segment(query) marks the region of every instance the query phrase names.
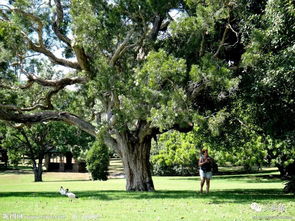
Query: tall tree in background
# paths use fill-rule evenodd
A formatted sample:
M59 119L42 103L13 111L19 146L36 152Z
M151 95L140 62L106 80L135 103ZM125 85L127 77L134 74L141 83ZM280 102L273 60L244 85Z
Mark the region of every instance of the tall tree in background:
M185 132L191 130L199 115L210 115L226 105L228 98L236 91L240 76L233 77L241 57L241 49L236 16L240 2L231 0L216 1L170 0L119 0L111 1L105 0L41 1L16 0L1 6L0 17L1 63L8 64L5 73L9 71L26 77L28 81L12 83L1 77L1 88L13 95L14 99L0 99L0 119L13 122L26 124L47 121L63 121L74 125L94 136L103 132L104 141L108 146L115 149L122 159L126 176L126 191L154 191L154 186L151 176L149 160L152 137L172 129ZM52 65L58 65L71 69L67 75L53 74L49 76L39 73L47 68L54 72L51 66L43 68L40 59L52 61ZM60 102L62 91L67 86L77 84L76 97ZM35 100L27 99L22 90L32 90L41 92L35 94Z
M15 160L17 164L17 159L20 159L22 155L27 156L32 164L33 169L34 173L34 181L38 182L42 181L42 168L44 157L48 153L53 149L63 152L64 151L72 151L77 157L78 153L89 148L89 144L93 141L92 137L76 128L60 123L52 122L50 123L42 123L30 126L30 127L8 128L3 140L3 145L7 150L12 159L16 159Z
M4 142L5 147L8 151L10 158L16 162L20 159L22 155L26 155L29 159L32 164L33 168L34 176L34 182L42 182L42 175L43 169L42 171L43 161L46 153L47 153L54 148L53 145L49 139L46 139L48 135L49 128L41 124L34 127L34 129L30 128L27 129L23 128L14 129L10 128L7 133Z
M295 103L294 99L295 95L295 31L294 27L295 21L295 6L294 1L288 0L278 0L274 1L268 1L263 9L263 13L254 15L244 25L244 30L251 30L248 32L243 32L244 42L246 46L246 50L242 57L242 61L244 72L244 83L241 87L240 105L243 109L244 122L248 122L259 127L266 138L265 142L267 146L268 160L278 167L282 176L295 174L295 161L294 163L295 151L294 144L295 138Z

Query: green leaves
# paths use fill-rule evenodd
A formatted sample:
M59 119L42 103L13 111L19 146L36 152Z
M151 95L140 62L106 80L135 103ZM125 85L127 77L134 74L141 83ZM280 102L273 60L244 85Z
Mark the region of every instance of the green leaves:
M257 113L259 117L256 117L257 123L267 131L267 134L277 137L285 136L286 132L294 130L288 125L292 124L294 117L294 104L291 102L295 94L294 86L294 75L295 65L294 56L295 34L294 29L290 28L295 21L295 16L288 9L285 5L290 5L290 1L286 0L281 0L277 1L269 1L266 6L265 13L262 17L262 21L265 25L257 28L253 30L251 40L243 57L243 65L253 77L250 85L253 85L250 91L244 92L252 95L252 102L256 103L261 103L261 105L254 105L257 109Z
M158 143L153 145L151 161L153 165L154 171L157 175L191 175L197 173L198 151L195 147L196 143L196 139L193 133L186 134L175 131L171 131L161 135Z
M184 85L186 77L186 65L184 59L179 59L167 54L165 51L161 50L158 52L151 52L148 56L146 61L142 68L136 71L135 83L140 89L141 96L148 105L150 112L147 119L152 122L152 126L156 126L163 130L172 126L177 120L184 118L187 110L186 109L187 97L184 89L182 88Z
M76 159L80 154L88 148L88 143L91 143L93 141L93 137L87 134L72 126L59 122L52 122L48 123L43 123L32 125L29 127L24 127L20 129L8 128L6 134L3 144L6 148L11 156L15 156L14 158L15 165L20 158L19 155L24 154L32 160L43 159L45 153L53 148L61 152L71 151Z
M0 21L0 62L7 61L11 61L9 60L13 58L12 57L17 55L18 53L22 53L25 48L24 39L19 29L15 24L6 22L4 21Z
M222 110L217 113L217 114L212 116L208 121L208 128L211 132L213 136L218 136L225 120L230 116L230 113L229 113L224 110Z
M144 85L148 88L152 90L156 90L158 91L172 89L177 85L181 86L184 82L186 75L186 67L185 60L176 58L167 54L165 51L161 50L158 52L150 52L145 63L141 69L137 71L136 80L136 85Z
M86 159L88 172L89 171L91 173L93 181L94 180L107 180L108 170L109 161L108 148L103 142L102 140L98 139L98 140L94 142L90 150L88 151Z

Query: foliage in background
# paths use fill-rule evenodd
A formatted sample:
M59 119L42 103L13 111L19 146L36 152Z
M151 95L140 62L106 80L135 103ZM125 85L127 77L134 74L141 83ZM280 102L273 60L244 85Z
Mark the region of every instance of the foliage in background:
M182 133L175 131L165 133L159 136L158 141L153 143L151 162L153 166L153 172L158 175L190 175L197 174L198 168L198 160L200 156L200 151L203 147L209 150L209 155L213 157L218 166L243 166L244 170L249 172L250 171L257 170L263 166L267 166L271 164L267 159L267 153L265 141L262 136L259 135L252 131L241 128L234 133L229 133L235 131L232 129L228 130L230 122L229 116L225 117L224 110L208 118L207 119L200 117L195 121L198 122L199 126L195 126L193 131L188 133Z
M269 1L265 4L264 13L260 15L252 15L252 17L248 17L248 22L241 25L243 30L242 35L243 42L246 50L242 57L242 65L243 70L242 74L243 82L240 86L240 107L244 109L235 114L245 118L241 120L247 125L254 125L259 128L259 133L264 136L265 148L267 152L267 159L279 168L282 177L291 173L295 174L295 170L291 171L287 171L287 165L293 164L294 168L295 147L295 103L294 99L295 95L295 31L294 27L295 19L295 8L294 1L290 0L277 0L275 1Z
M175 131L171 131L161 135L156 143L154 142L152 147L151 154L151 161L154 175L193 175L197 174L199 150L196 148L196 144L192 133L188 133L186 134Z
M16 166L22 158L23 156L28 157L35 173L35 181L42 181L42 166L45 155L51 151L51 150L55 150L64 153L68 151L72 152L74 157L77 158L82 153L88 149L89 145L93 140L93 137L72 126L59 122L52 122L48 123L42 123L29 126L31 127L26 126L21 128L16 128L8 127L3 140L3 147L7 149L10 163Z

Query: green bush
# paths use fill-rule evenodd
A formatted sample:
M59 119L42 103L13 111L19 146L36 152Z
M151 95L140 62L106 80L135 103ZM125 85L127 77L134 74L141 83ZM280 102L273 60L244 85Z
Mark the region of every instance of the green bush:
M205 143L203 137L198 134L197 132L181 133L177 131L169 131L159 136L158 142L152 143L151 155L151 159L152 169L154 175L165 176L187 176L198 175L199 171L198 163L200 156L200 149L204 147L210 149L208 144ZM218 173L218 166L214 160L213 169L213 173ZM215 158L216 152L210 151L210 157Z
M158 175L162 176L166 175L170 176L175 175L194 175L198 174L198 150L196 149L193 134L191 133L186 134L175 131L171 131L163 134L159 137L157 144L153 142L151 153L151 162L154 175Z
M88 152L86 158L87 168L90 173L91 173L93 181L94 180L107 180L108 173L109 159L109 154L108 147L100 140L96 140L93 144L91 148Z
M154 175L163 176L187 176L198 175L198 167L195 165L169 165L156 163L152 165L152 169Z

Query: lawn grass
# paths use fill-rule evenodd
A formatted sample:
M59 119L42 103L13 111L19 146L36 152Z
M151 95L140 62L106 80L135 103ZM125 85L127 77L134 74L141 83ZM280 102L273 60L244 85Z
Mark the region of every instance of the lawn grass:
M44 173L44 182L38 183L33 182L33 175L29 173L23 173L0 172L0 220L37 220L108 220L112 221L137 220L195 220L214 221L223 220L227 221L234 220L295 220L295 200L294 195L282 193L283 183L277 178L270 178L269 175L279 174L277 172L267 171L255 174L243 174L214 176L210 194L202 194L198 193L199 177L153 177L157 192L125 192L125 179L110 179L106 181L90 181L87 173ZM68 188L80 197L72 201L64 196L59 195L58 191L60 186ZM262 206L262 212L256 212L249 207L255 202Z

